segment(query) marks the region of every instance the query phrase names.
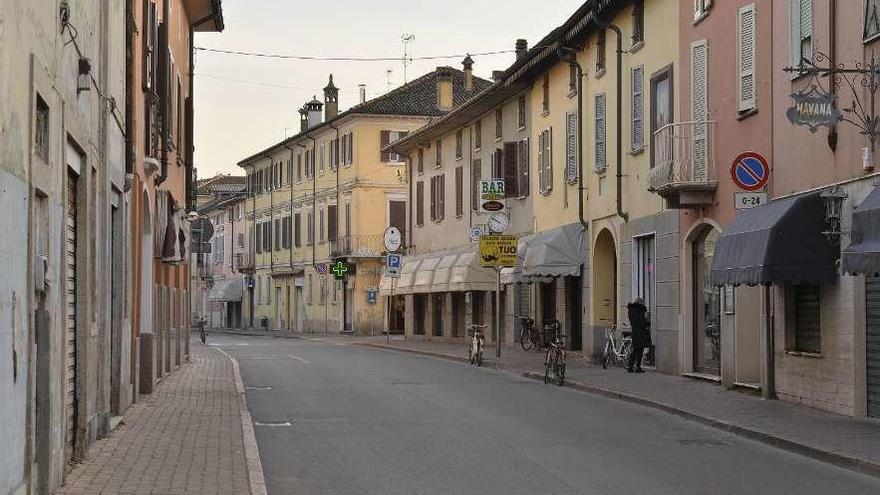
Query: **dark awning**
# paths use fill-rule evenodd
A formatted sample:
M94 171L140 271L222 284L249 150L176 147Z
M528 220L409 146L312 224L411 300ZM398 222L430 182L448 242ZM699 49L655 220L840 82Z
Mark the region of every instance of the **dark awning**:
M543 232L534 234L529 241L523 264L522 273L524 282L547 282L557 277L572 276L579 276L586 257L586 245L584 228L578 223L574 223Z
M810 283L817 284L834 283L837 279L835 250L823 234L825 213L823 201L818 193L811 193L770 202L766 205L741 211L719 239L714 254L711 275L714 285L748 285L794 283Z
M873 275L880 273L880 188L875 188L861 204L854 209L852 219L852 237L851 244L844 251L842 257L842 268L845 273Z

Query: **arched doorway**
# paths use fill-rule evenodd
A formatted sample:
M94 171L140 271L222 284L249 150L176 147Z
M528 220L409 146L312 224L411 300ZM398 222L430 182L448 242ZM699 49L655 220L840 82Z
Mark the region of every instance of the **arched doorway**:
M701 228L694 236L691 248L691 267L693 279L691 294L693 307L693 371L720 376L721 349L721 289L712 284L709 276L715 249L720 233L713 227L708 225Z
M603 327L617 324L617 256L615 242L610 230L604 229L598 234L595 245L592 267L593 287L592 307L593 325Z

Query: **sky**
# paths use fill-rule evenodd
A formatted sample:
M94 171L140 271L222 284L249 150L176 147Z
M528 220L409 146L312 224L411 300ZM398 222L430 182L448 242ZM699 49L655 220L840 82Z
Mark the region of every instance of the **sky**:
M513 50L516 38L527 38L530 47L570 16L585 0L550 0L539 8L531 0L445 0L440 2L412 0L223 0L225 32L196 34L196 47L286 55L328 57L403 57L402 35L411 33L416 37L409 45L409 54L418 57ZM282 60L197 51L195 73L195 160L200 178L223 173L244 175L237 162L296 133L300 124L297 110L314 95L323 100L323 90L331 72L340 91L340 111L358 103L358 83L367 85L368 100L404 84L403 61L361 62ZM489 80L493 70L504 70L515 60L512 53L475 57L474 72ZM462 57L441 60L415 61L406 68L408 81L446 64L460 69Z

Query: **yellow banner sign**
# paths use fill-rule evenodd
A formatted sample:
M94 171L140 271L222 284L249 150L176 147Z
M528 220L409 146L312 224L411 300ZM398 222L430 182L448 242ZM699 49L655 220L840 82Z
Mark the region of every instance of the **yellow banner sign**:
M493 267L497 268L506 267L512 267L516 265L517 259L518 238L516 236L502 235L485 235L480 237L480 249L481 265L485 267Z

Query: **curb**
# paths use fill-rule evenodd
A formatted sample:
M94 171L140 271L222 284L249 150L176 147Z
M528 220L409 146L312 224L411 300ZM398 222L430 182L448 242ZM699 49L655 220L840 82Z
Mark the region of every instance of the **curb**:
M244 336L263 337L282 338L299 339L303 338L299 335L295 334L285 334L272 331L261 333L242 331L235 331L211 329L206 329L206 333L209 338L211 334L222 335L231 335ZM198 329L192 329L191 332L196 335L198 335Z
M268 495L258 448L253 427L252 418L248 410L246 400L246 395L237 360L220 348L214 347L231 361L233 368L235 379L236 390L240 398L240 411L242 427L243 440L251 495Z
M565 387L592 394L656 409L667 413L771 446L874 477L880 477L880 463L875 462L839 453L826 451L794 440L756 429L740 425L724 420L700 415L672 405L638 396L577 381L565 380ZM454 361L467 363L466 358L450 354L369 343L356 343L355 345L390 351L428 356ZM544 376L540 373L527 371L514 374L533 380L543 382Z

